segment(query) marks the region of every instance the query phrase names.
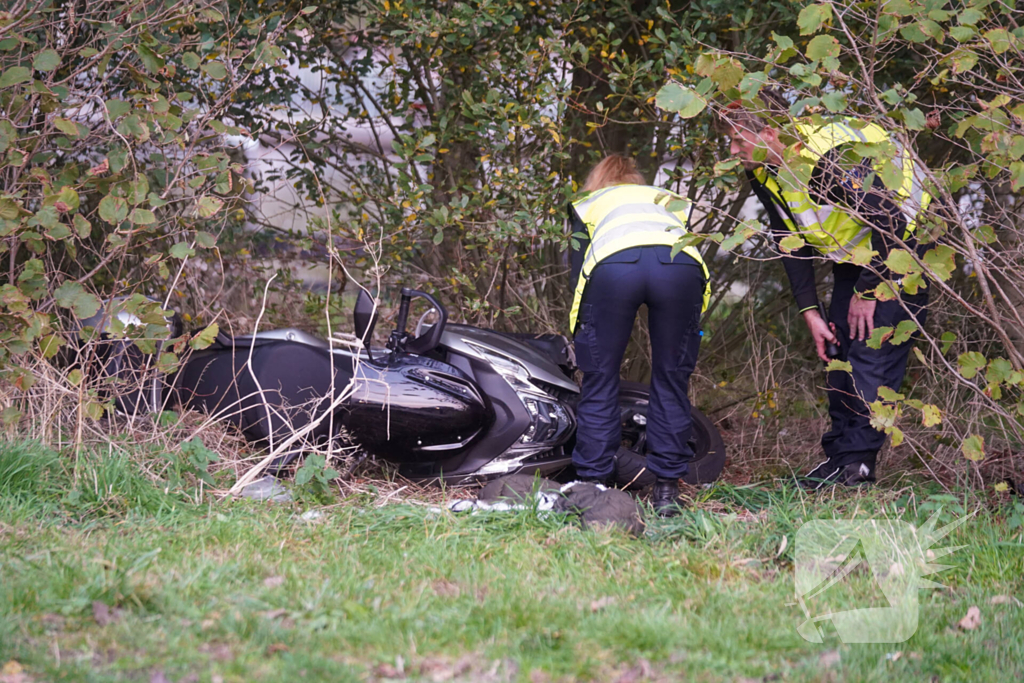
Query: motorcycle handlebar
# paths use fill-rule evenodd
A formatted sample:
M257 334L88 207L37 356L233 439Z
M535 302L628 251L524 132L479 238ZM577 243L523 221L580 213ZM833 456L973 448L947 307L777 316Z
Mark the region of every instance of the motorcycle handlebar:
M419 354L425 353L433 349L439 341L448 317L447 311L439 301L431 295L422 291L403 287L401 291L401 300L396 329L393 335L392 350L397 351L406 351ZM439 323L421 338L409 339L406 328L412 298L422 297L439 312Z

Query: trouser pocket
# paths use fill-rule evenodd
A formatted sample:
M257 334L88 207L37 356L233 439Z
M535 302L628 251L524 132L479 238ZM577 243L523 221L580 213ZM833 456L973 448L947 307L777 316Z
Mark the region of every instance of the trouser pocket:
M593 308L591 304L581 304L578 327L574 340L577 367L584 372L596 372L600 366L600 359L593 319Z

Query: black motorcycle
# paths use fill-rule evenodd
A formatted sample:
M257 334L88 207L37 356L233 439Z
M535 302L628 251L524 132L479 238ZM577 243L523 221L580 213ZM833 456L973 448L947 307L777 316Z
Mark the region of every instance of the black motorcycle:
M575 409L580 389L573 379L576 370L571 342L563 335L515 335L449 322L447 311L433 296L416 290L402 289L397 323L384 349L368 347L378 318L375 303L366 291L361 292L354 307L355 342L328 341L291 328L231 338L221 333L209 348L191 353L168 385L170 403L206 412L236 424L250 441L272 446L286 442L289 434L306 431L305 442L325 442L344 433L371 455L396 464L403 475L416 480L442 479L452 483L485 479L512 473L534 473L549 476L570 468L576 429ZM620 392L623 444L619 457L619 483L646 483L643 467L649 389L645 385L623 381ZM692 443L696 457L685 480L692 484L710 483L719 477L727 454L720 433L708 418L694 409ZM407 330L411 305L420 298L430 306L411 334ZM271 464L271 471L280 471L303 450L300 442Z

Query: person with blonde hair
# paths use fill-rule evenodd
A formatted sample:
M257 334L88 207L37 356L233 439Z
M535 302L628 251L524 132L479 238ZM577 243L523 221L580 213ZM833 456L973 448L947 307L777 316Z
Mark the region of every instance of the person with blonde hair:
M571 256L574 298L570 314L577 364L584 374L577 413L578 433L572 461L580 478L608 485L614 478L615 456L621 444L621 419L618 400L621 364L640 305L647 304L652 356L651 394L647 420L648 468L658 477L652 502L659 515L669 516L679 511L678 484L694 454L689 443L692 425L688 386L697 358L701 337L700 320L709 298L709 274L699 253L691 245L673 255L673 246L686 234L691 203L680 195L647 184L632 159L610 154L590 171L580 196L568 205L573 237L581 243Z

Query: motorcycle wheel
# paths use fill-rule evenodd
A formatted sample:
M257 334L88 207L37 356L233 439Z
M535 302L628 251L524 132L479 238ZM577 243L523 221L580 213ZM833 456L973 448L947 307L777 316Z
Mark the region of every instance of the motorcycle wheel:
M619 399L622 423L622 447L617 458L617 478L620 485L632 483L631 488L638 488L654 483L655 476L646 467L647 442L646 437L647 412L650 398L650 386L641 383L621 381ZM689 472L682 479L690 485L709 484L717 480L723 470L726 458L726 447L719 431L713 422L696 408L691 413L693 424L691 442L696 457L689 463Z

